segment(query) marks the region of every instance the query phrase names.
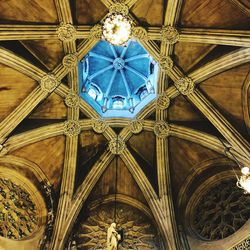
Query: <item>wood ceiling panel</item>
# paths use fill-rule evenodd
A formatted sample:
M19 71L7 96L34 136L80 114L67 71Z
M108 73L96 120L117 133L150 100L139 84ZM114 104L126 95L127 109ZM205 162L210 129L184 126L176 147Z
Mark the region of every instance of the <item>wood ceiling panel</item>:
M176 64L182 68L184 72L185 73L186 73L201 60L215 47L214 45L197 43L186 43L180 42L175 45L175 47L174 52Z
M56 10L54 4L53 0L42 0L44 1L36 0L9 0L5 1L0 1L0 22L4 20L5 21L12 21L15 23L20 22L49 23L58 23Z
M108 10L103 3L99 0L83 0L79 1L80 0L76 1L76 19L78 24L94 24L101 20L108 12Z
M137 2L131 10L134 15L139 19L140 23L145 25L160 26L163 24L164 2L163 0L146 0L144 1L137 1Z
M222 73L211 78L202 83L201 83L200 87L202 90L208 97L219 109L225 116L229 121L233 122L233 125L244 135L246 135L242 105L242 88L247 76L249 72L250 64L246 64L241 66L240 66ZM250 101L250 99L248 99L248 104Z
M234 28L248 29L249 27L250 17L245 14L247 13L242 12L241 9L234 5L231 1L227 0L206 0L202 1L192 0L188 0L184 2L181 20L181 25L187 27L202 27L219 28L236 27Z
M28 95L33 90L34 90L37 85L36 81L17 71L13 69L2 64L0 64L0 97L1 95L0 102L0 119L2 120L22 102Z
M46 66L47 69L51 71L52 70L62 61L64 54L62 43L58 40L35 40L31 41L22 41L22 43L42 64Z
M54 93L52 93L49 97L40 104L32 113L29 117L29 118L44 119L66 119L67 115L67 108L65 104L63 99L56 94Z
M194 121L204 121L204 119L202 115L195 109L194 108L185 98L184 96L180 95L179 96L172 100L170 106L168 110L169 118L169 120L173 122L176 121L187 121L185 122Z
M132 176L122 160L118 157L117 160L118 167L117 168L117 193L119 194L123 194L136 199L146 204L146 202L144 197L139 187ZM116 159L114 159L103 174L96 186L92 192L91 197L93 200L109 195L115 194L116 186L115 187L116 169Z
M194 171L196 167L199 167L199 164L208 160L216 158L221 157L221 155L211 150L194 143L174 137L169 137L169 150L171 169L172 182L174 189L175 196L177 195L183 183L189 174L190 174Z
M58 190L61 179L63 164L64 160L65 140L65 136L58 136L56 137L50 138L30 145L17 150L11 153L12 154L34 162L39 165L42 170L46 175L51 183L53 184L55 189Z

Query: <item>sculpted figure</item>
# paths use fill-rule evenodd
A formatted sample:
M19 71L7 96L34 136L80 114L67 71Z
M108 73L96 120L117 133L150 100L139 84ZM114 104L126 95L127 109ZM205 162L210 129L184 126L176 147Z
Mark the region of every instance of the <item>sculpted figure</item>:
M108 229L107 234L107 250L117 250L118 244L118 242L121 238L120 233L119 235L117 231L116 230L116 223L112 223Z

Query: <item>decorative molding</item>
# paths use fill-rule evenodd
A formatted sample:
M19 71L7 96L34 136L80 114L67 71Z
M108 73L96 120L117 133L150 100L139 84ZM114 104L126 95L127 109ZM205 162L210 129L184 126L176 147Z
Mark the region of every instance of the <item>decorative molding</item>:
M74 41L76 38L76 32L77 34L75 27L71 24L66 24L62 23L58 28L57 31L58 37L61 41L65 42Z
M133 27L132 30L132 37L134 37L140 40L148 40L148 33L146 29L142 27Z
M59 84L60 83L55 76L56 75L50 74L46 74L48 75L43 76L40 82L41 89L46 92L49 93L53 92L54 90Z
M97 24L93 26L90 31L90 38L94 39L95 40L101 40L102 38L102 26L99 24Z
M162 110L164 110L168 108L170 104L170 99L166 93L165 92L161 94L160 94L157 99L156 104L156 108Z
M93 130L97 133L104 133L108 127L108 126L107 122L103 119L93 119L92 122L92 126Z
M133 134L137 134L141 132L143 128L143 125L141 121L139 120L132 120L129 124L129 129Z
M170 130L170 128L169 124L164 121L158 121L157 123L156 121L154 128L154 132L156 136L162 139L166 138L169 134Z
M112 13L120 13L126 16L129 14L129 9L127 5L122 2L124 1L119 1L121 2L116 2L111 5L109 9L109 12Z
M179 79L174 83L174 84L178 91L183 95L188 95L192 93L193 93L195 84L193 80L191 78L187 77L183 77Z
M167 56L161 54L159 57L159 63L162 70L166 72L170 71L173 67L174 63L173 65L173 59L172 61L171 57Z
M78 121L73 120L69 120L64 123L64 134L68 136L77 136L81 131L81 127Z
M75 108L79 106L80 99L78 95L75 93L71 91L66 97L65 100L65 104L70 108Z
M244 240L242 241L232 248L229 250L240 250L249 249L250 247L250 236L248 237Z
M68 55L64 56L63 61L63 66L70 69L76 66L78 61L78 59L75 53L70 53L72 54L66 54Z
M122 154L126 147L126 145L124 141L121 137L118 136L114 138L109 142L109 149L112 154Z
M167 43L170 44L174 44L178 42L180 38L180 36L178 32L174 27L170 26L163 26L161 32L161 39L162 41Z

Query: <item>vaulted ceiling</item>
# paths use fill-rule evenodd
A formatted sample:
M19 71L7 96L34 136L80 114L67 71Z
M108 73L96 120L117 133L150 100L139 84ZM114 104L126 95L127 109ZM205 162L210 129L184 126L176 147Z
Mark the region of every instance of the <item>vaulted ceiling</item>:
M42 171L54 190L55 218L51 243L52 249L62 249L66 244L80 213L93 201L109 199L114 201L113 195L117 193L126 201L148 209L160 232L167 249L182 249L184 243L179 236L178 229L185 219L185 209L193 190L197 189L210 178L215 179L218 174L232 171L230 166L235 166L234 157L244 166L250 163L249 141L250 123L249 111L250 107L250 47L250 6L247 0L186 0L123 0L136 27L132 34L159 63L158 98L145 107L133 120L122 118L101 119L100 115L87 103L78 97L79 90L78 69L77 64L101 38L99 24L116 1L112 0L43 0L10 0L0 2L0 124L1 164L11 168L11 161L17 162L21 159L30 162ZM22 173L34 183L27 167ZM115 186L116 175L118 179L118 187ZM229 146L231 154L226 151Z

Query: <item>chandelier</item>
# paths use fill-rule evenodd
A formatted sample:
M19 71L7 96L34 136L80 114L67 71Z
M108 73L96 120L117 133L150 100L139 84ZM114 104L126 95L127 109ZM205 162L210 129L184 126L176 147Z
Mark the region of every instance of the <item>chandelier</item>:
M102 29L103 39L114 45L119 45L124 46L129 39L131 35L132 25L132 21L126 16L121 13L115 12L116 13L112 13L107 16L103 23Z
M238 177L237 186L242 189L243 189L246 194L249 193L250 195L250 171L249 167L242 167L241 170L242 175L241 175L239 179Z

